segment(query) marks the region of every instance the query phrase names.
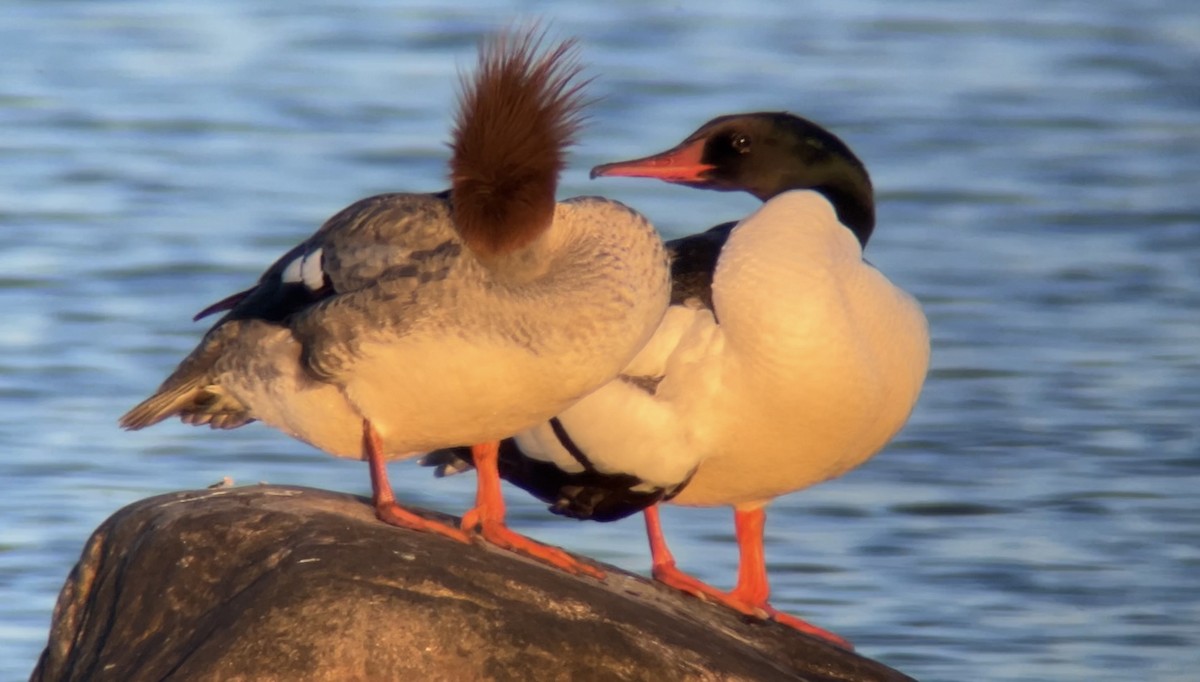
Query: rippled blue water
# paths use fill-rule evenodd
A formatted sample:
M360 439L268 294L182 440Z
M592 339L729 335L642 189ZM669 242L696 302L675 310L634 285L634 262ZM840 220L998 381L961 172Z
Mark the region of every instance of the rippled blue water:
M470 66L479 34L516 16L549 16L563 34L579 35L602 99L564 180L563 195L601 192L640 207L671 237L746 213L751 199L633 181L588 182L592 164L665 148L715 114L783 107L828 124L852 144L872 169L880 195L880 223L870 259L924 301L934 334L934 364L921 405L905 432L886 452L843 479L779 500L770 510L768 545L776 603L849 637L865 652L924 680L1191 680L1200 664L1200 426L1200 16L1191 0L984 3L756 0L748 3L688 2L648 10L643 1L478 3L462 8L371 0L164 2L9 0L0 16L0 596L0 679L23 679L42 648L55 595L92 528L119 507L147 495L206 485L224 476L367 492L364 466L328 458L259 425L218 434L173 424L132 435L118 431L114 419L156 385L205 328L189 319L199 308L247 284L277 255L351 200L382 190L440 190L456 68ZM513 492L514 520L520 530L638 571L649 566L639 521L585 526L552 517ZM719 584L731 583L736 560L728 511L668 509L665 520L682 565ZM433 481L412 465L394 467L402 498L456 513L468 505L472 480Z

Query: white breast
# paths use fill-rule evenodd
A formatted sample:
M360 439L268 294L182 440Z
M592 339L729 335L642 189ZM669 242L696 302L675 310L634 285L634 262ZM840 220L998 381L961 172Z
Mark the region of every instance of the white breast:
M726 344L720 359L723 391L716 395L705 417L714 433L714 449L676 502L699 505L756 503L842 474L876 453L901 427L915 404L928 364L928 331L917 302L863 260L855 235L839 223L830 203L814 191L793 191L774 198L736 227L722 253L714 279L714 302Z

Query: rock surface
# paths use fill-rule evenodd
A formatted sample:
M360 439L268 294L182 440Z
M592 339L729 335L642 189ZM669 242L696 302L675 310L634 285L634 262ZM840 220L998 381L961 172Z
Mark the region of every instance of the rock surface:
M31 680L656 680L909 680L893 669L771 623L750 622L722 608L690 598L610 566L606 581L576 578L495 549L397 529L376 521L367 502L354 496L306 488L259 486L182 492L142 500L119 511L95 531L60 595L47 645Z

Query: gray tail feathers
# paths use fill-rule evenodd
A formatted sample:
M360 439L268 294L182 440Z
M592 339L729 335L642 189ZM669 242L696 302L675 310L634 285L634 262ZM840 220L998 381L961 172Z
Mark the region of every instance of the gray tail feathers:
M207 424L213 428L235 428L254 420L245 406L216 383L213 368L231 340L236 339L243 329L239 324L219 324L208 332L200 345L187 356L154 394L121 417L119 421L120 426L128 430L138 430L155 424L173 416L178 416L186 423L197 425Z
M138 430L152 425L183 412L187 407L195 402L196 394L200 389L201 382L198 377L189 381L181 382L168 388L165 386L153 395L133 408L120 418L119 425L126 430Z
M176 383L169 381L152 396L136 406L120 418L119 423L122 428L129 430L137 430L150 426L177 415L186 423L197 425L208 424L211 428L232 429L253 421L244 405L201 376Z

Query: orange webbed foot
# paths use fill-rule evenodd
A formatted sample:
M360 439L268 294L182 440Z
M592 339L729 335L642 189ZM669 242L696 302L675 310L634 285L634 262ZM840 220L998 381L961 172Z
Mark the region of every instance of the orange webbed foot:
M466 544L472 543L470 537L460 529L435 521L424 518L401 507L393 501L375 505L376 517L387 524L402 528L435 534Z
M562 549L543 544L513 531L503 524L484 522L479 525L481 538L486 541L500 548L527 556L541 562L572 574L588 576L602 581L607 575L601 570L576 558Z
M844 638L792 615L782 612L769 605L765 605L762 610L766 612L768 618L779 623L828 642L848 651L854 651L854 646Z
M721 604L743 615L762 620L771 620L809 635L823 640L852 652L855 648L848 640L796 617L778 610L768 604L754 605L740 598L736 594L719 590L672 566L655 566L652 573L654 578L666 585L695 597Z
M747 607L739 600L732 599L728 593L718 589L678 569L673 563L668 564L657 564L652 567L652 577L667 586L701 599L723 604L746 615L753 616L759 615L754 610Z

